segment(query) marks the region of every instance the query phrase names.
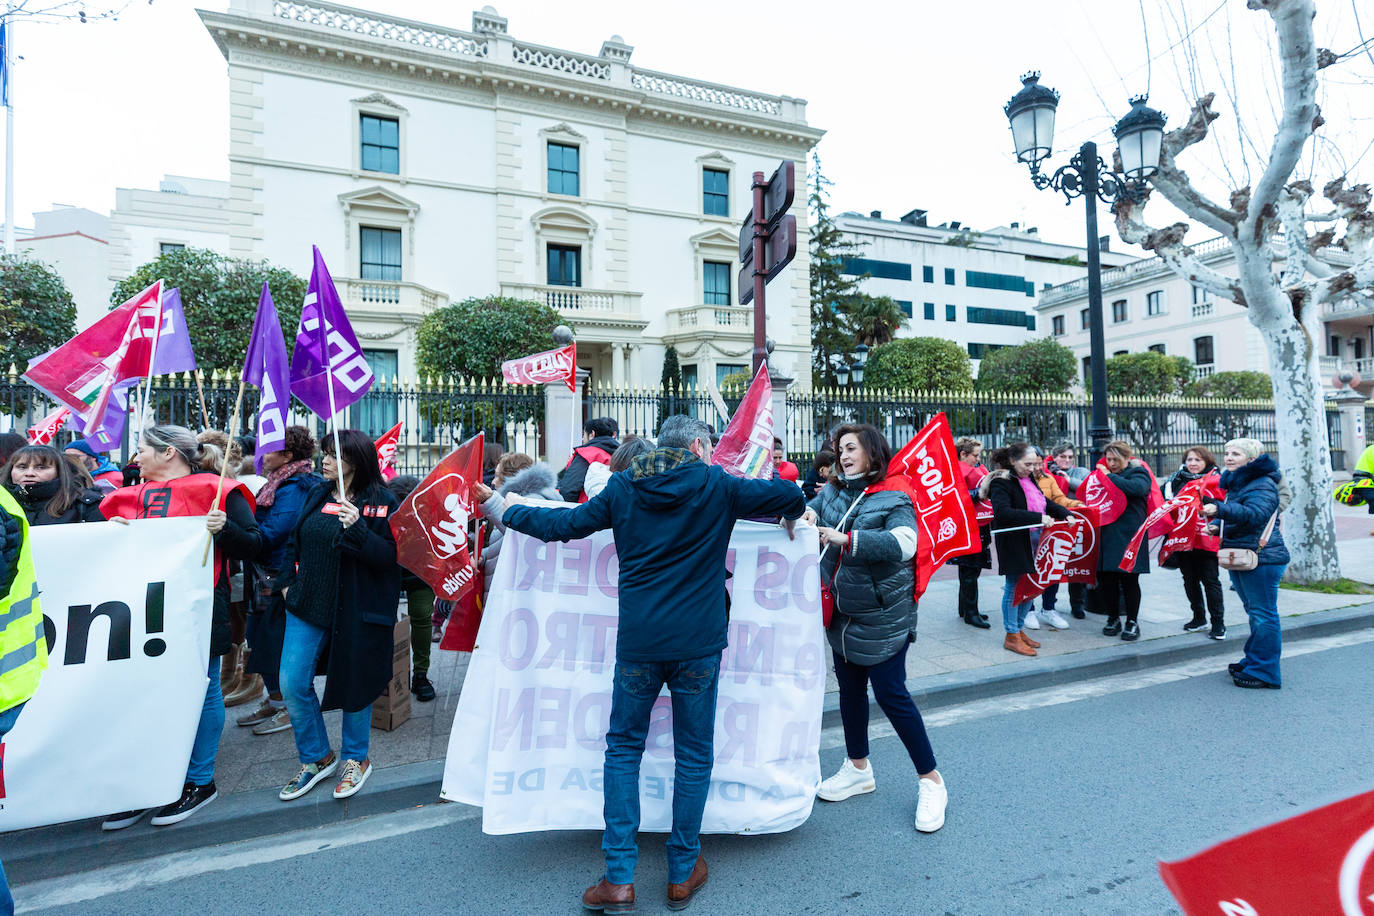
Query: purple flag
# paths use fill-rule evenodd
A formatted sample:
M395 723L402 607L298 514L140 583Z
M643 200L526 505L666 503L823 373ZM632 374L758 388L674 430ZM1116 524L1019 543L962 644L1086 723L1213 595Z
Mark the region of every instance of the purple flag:
M243 370L243 380L260 388L261 396L257 417L255 468L261 475L263 458L269 452L281 450L285 443L285 428L290 405L290 372L284 338L267 282L264 281Z
M374 382L374 375L357 341L318 246L313 246L313 269L303 306L290 367L290 387L292 393L318 415L331 421L333 412L342 410L363 397Z
M164 375L179 372L194 372L197 367L184 315L179 289L174 288L164 292L162 300L163 314L152 366L154 375ZM125 420L128 410L128 390L141 382L137 379L129 379L117 385L111 396L101 425L89 434L85 441L97 452L109 452L120 448L123 440Z

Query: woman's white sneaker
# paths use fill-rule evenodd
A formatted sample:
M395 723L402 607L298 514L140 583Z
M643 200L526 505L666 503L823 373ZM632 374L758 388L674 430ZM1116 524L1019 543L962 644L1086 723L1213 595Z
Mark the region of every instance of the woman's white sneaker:
M863 770L856 768L850 760L846 759L838 772L822 782L817 794L823 800L834 802L842 801L856 795L874 792L876 788L872 762Z
M1055 609L1043 610L1040 613L1040 618L1048 628L1058 630L1066 630L1070 628L1069 622Z
M918 831L928 833L935 832L943 826L948 797L947 790L942 777L940 782L923 777L919 781L919 794L915 825Z

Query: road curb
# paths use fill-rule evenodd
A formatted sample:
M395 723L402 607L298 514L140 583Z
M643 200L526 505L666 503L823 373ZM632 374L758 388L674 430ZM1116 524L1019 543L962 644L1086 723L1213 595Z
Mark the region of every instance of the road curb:
M0 857L12 883L19 885L85 870L87 866L72 867L74 862L105 866L150 859L178 852L315 827L437 803L444 761L432 760L377 769L363 792L345 801L335 801L325 785L293 803L284 803L269 789L238 792L220 798L194 819L168 828L152 828L146 819L125 831L102 833L99 818L0 835ZM927 710L1103 677L1158 668L1205 657L1236 655L1240 649L1233 638L1224 642L1181 636L1102 648L908 680L907 686L920 709ZM1374 627L1374 603L1283 619L1283 639L1288 643ZM837 694L826 694L822 727L840 726ZM1245 635L1247 626L1231 627L1232 634Z

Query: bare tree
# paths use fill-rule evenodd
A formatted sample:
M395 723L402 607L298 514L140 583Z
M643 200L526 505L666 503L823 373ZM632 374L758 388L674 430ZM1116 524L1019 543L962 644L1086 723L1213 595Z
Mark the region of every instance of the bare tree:
M1176 157L1208 136L1215 93L1197 98L1186 125L1167 134L1153 187L1187 216L1230 241L1239 273L1232 279L1206 266L1183 241L1191 225L1181 222L1161 229L1147 225L1143 213L1151 192L1118 199L1113 208L1120 237L1158 254L1180 277L1247 308L1249 321L1262 333L1270 359L1280 454L1286 472L1296 478L1293 501L1284 518L1291 555L1290 578L1304 583L1340 577L1331 500L1332 473L1322 388L1318 371L1318 341L1322 340L1322 305L1349 298L1374 296L1374 215L1369 212L1371 196L1367 185L1346 186L1344 176L1327 183L1322 193L1332 206L1323 213L1310 212L1311 183L1292 179L1307 143L1323 123L1317 100L1319 70L1338 59L1331 51L1317 48L1313 28L1315 0L1247 0L1247 8L1269 14L1277 41L1283 108L1259 182L1233 190L1225 206L1207 197L1178 165Z

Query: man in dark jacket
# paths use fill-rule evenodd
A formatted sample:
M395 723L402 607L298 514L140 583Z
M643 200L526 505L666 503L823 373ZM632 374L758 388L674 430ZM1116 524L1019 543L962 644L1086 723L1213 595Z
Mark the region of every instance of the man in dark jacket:
M606 876L582 895L588 909L621 911L633 905L639 819L639 772L652 706L665 682L672 693L675 767L672 833L667 845L669 906L680 910L707 880L707 867L700 853L699 831L712 771L715 710L721 653L727 644L725 556L734 521L753 516L782 516L789 533L805 508L800 488L790 481L737 479L709 463L712 449L709 426L682 414L666 419L660 431L657 449L635 459L625 472L615 474L597 497L573 509L533 508L516 494L506 496L505 526L546 541L578 539L609 527L615 532L619 564L619 619L613 692L604 771Z
M587 470L591 463L609 464L611 457L619 446L618 435L618 423L615 419L603 417L589 420L584 426L583 444L574 449L573 454L558 480L558 488L565 501L573 503L587 502L583 487Z

